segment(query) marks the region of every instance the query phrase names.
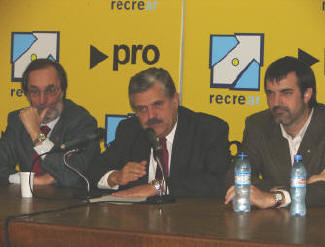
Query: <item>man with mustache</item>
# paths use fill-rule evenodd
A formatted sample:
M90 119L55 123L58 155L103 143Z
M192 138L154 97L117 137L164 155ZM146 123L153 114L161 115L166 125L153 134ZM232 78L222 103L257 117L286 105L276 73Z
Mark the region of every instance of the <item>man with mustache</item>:
M65 166L63 162L63 153L57 153L49 154L39 157L37 156L49 151L54 147L72 140L78 137L89 134L96 133L97 127L97 122L88 112L88 111L65 98L67 87L67 78L64 69L59 63L46 59L38 59L31 62L23 73L23 77L22 88L31 106L9 113L7 127L0 140L0 178L3 183L16 183L20 183L19 174L14 170L17 163L22 171L31 171L32 167L35 173L34 184L51 184L56 183L60 185L77 187L82 185L79 175ZM68 158L68 163L75 168L84 174L88 169L89 161L97 151L99 154L99 144L95 140L85 151L74 155Z
M176 196L221 196L224 191L223 184L229 155L228 144L228 127L227 123L216 117L202 113L196 113L179 105L178 98L174 83L168 72L164 69L149 68L132 77L129 84L129 97L130 105L137 115L119 123L115 139L98 160L94 162L97 166L92 167L94 183L98 188L120 190L112 195L124 197L146 197L155 195L162 191L160 171L153 156L153 151L144 131L148 128L152 128L158 138L162 139L162 148L165 158L162 157L165 176L168 181L170 192Z
M290 184L290 176L294 154L301 154L308 173L306 202L308 206L316 206L325 205L325 106L316 102L316 83L314 74L311 68L298 59L291 57L284 57L272 63L266 71L264 85L269 109L247 117L243 140L243 151L247 153L252 169L251 204L260 208L281 207L289 205L291 201L289 192ZM230 186L226 194L225 203L228 204L234 197L234 186ZM233 184L233 168L227 182Z

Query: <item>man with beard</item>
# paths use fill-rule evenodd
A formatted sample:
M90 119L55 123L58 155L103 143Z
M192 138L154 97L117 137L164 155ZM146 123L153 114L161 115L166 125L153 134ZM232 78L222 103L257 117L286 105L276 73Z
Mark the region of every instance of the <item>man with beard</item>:
M160 141L163 154L161 158L165 176L168 181L170 192L176 196L220 196L224 191L224 176L228 166L227 162L229 157L228 142L228 126L226 122L213 116L202 113L196 113L179 105L178 98L174 83L168 72L164 69L150 68L132 76L129 85L129 103L137 115L121 122L117 129L115 139L96 163L97 167L92 167L93 173L93 179L97 187L103 189L120 189L112 195L124 197L146 197L155 195L163 190L161 171L157 166L151 146L145 133L147 128L152 128Z
M294 155L301 154L308 173L306 202L308 206L316 206L325 205L325 106L316 102L316 83L314 74L311 68L298 59L291 57L284 57L272 63L268 68L265 74L265 90L269 109L247 117L243 140L243 151L247 153L252 169L251 204L260 208L283 207L292 203L289 192L290 184L290 176ZM230 186L226 194L225 203L228 204L234 196L234 186ZM229 183L233 183L233 176L229 175ZM230 173L233 174L233 168Z
M19 174L15 170L17 163L22 171L31 171L32 167L35 173L34 184L51 184L55 183L65 186L72 186L76 187L81 186L82 182L80 178L76 173L65 166L63 160L63 153L58 153L48 154L40 157L38 156L49 151L54 147L72 140L84 135L96 133L97 129L97 122L85 109L77 105L70 100L65 99L67 86L67 80L65 70L60 64L47 59L37 59L30 63L23 74L22 88L31 106L9 113L7 127L0 140L0 178L2 183L20 183ZM93 141L84 152L74 154L68 158L68 163L82 173L85 173L88 169L89 161L97 151L99 154L99 145L97 141Z

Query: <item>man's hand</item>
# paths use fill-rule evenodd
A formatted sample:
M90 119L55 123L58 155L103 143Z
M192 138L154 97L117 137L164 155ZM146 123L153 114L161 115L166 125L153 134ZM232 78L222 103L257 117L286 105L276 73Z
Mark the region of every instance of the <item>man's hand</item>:
M325 181L325 168L321 173L314 175L308 178L307 183L309 184L314 183L320 181Z
M253 185L251 185L251 192L250 197L251 201L251 205L253 205L263 209L272 207L276 204L273 194L269 192L265 192L260 190Z
M153 185L149 184L142 184L144 185L139 185L125 190L112 193L112 196L119 197L147 197L156 195L158 192Z
M132 181L136 181L137 180L145 175L146 175L146 167L147 163L146 161L142 161L140 162L129 162L120 170L115 171L111 174L110 175L107 180L108 184L112 187L116 185L125 185Z
M48 108L43 109L41 113L38 112L37 108L33 107L28 107L23 109L22 109L19 114L20 119L24 126L26 130L29 134L32 140L35 140L37 136L41 133L40 128L42 121L46 114L48 110Z
M232 201L234 200L235 194L235 187L234 185L230 187L227 191L225 197L225 202L223 202L227 205Z
M256 206L260 208L269 208L274 206L275 205L275 201L272 193L268 192L265 192L260 190L253 185L251 185L250 196L251 204L252 206ZM225 198L225 203L226 205L234 199L235 195L235 186L232 186L227 190Z
M47 173L46 174L38 176L34 176L34 185L46 185L55 183L57 181L52 176Z

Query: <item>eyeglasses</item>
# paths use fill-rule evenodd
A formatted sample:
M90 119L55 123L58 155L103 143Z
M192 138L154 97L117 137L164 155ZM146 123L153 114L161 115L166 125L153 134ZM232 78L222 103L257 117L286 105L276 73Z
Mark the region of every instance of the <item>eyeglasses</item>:
M41 94L43 92L44 96L53 96L57 94L57 92L61 89L57 87L56 87L53 85L48 87L43 91L41 91L39 89L33 88L29 90L28 89L28 94L32 97L39 97Z

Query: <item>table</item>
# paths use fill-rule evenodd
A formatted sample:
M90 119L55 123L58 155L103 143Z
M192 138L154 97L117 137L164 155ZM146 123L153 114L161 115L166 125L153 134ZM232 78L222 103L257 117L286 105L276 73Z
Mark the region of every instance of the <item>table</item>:
M290 217L289 209L273 209L261 210L255 209L249 214L235 214L231 207L224 205L222 200L213 198L184 198L177 199L176 203L161 205L146 205L142 204L124 205L116 205L105 203L72 208L64 211L43 214L36 216L16 219L9 223L9 233L12 246L97 246L155 246L162 247L171 246L175 247L182 246L230 246L234 247L251 246L325 246L325 208L316 208L308 209L306 217ZM16 185L0 186L0 215L1 227L0 246L5 246L4 229L3 225L5 218L9 215L14 215L64 207L81 203L83 201L74 199L62 200L20 199L20 187ZM74 190L59 188L52 186L35 187L36 193L50 197L71 197Z

